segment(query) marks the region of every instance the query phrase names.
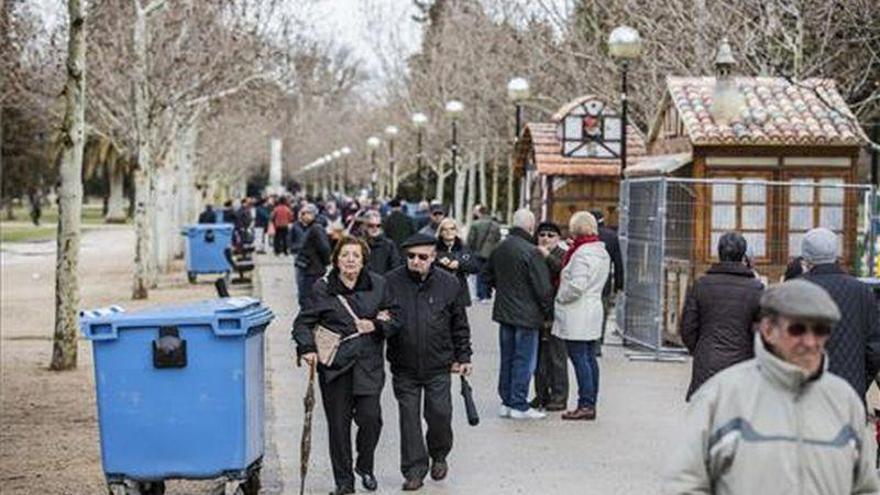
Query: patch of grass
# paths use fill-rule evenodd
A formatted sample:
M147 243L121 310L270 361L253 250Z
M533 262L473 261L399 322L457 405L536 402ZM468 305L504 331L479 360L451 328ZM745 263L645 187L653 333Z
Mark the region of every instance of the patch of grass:
M0 224L0 243L23 242L32 242L52 240L56 238L57 228L55 225L43 225L36 227L31 225L27 226L10 226ZM86 232L89 228L82 228L82 232Z
M102 205L98 204L85 204L82 208L82 224L101 224L105 223L102 213ZM40 223L55 224L58 220L58 210L56 206L43 208ZM31 222L29 207L20 206L13 208L14 221L23 222ZM6 215L4 210L2 213L2 219L6 222Z

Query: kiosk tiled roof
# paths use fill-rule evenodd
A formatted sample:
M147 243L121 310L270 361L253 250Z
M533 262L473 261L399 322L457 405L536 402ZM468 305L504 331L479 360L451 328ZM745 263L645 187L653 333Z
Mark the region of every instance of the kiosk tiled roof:
M734 83L744 98L745 106L740 115L725 125L714 121L711 110L716 79L712 77L668 77L666 99L670 99L677 110L692 145L839 145L856 146L864 142L864 136L848 106L839 93L832 79L809 79L794 83L782 78L762 77L734 77ZM661 125L663 121L659 118L655 125Z

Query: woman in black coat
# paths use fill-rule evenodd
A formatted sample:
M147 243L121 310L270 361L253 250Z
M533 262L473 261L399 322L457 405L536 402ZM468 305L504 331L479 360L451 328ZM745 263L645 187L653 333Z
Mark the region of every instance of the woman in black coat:
M380 395L384 382L384 342L399 330L399 308L394 301L384 278L363 268L370 250L361 240L345 236L337 244L331 258L333 266L329 274L315 282L309 306L301 309L293 324L293 337L296 342L298 357L317 368L323 404L328 424L331 461L336 485L333 495L354 493L354 477L352 471L352 450L350 433L352 420L358 425L356 438L358 457L355 468L365 489L372 491L378 487L373 473L374 453L382 428ZM360 336L342 342L331 365L327 366L318 362L313 332L317 324L344 337L356 334ZM346 301L358 318L353 318L339 297Z
M466 275L478 273L480 267L477 259L459 236L459 231L456 220L446 217L439 225L437 231L437 255L435 265L457 276L461 289L462 303L466 306L471 306L471 299Z

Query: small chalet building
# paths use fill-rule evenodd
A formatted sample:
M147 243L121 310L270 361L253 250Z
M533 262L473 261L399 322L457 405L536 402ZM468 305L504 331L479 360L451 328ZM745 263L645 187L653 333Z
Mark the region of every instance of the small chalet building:
M535 214L538 219L552 221L565 228L572 214L576 211L598 209L605 213L607 225L617 225L619 198L621 138L621 117L603 101L594 95L584 95L566 104L551 118L551 122L526 124L514 151L514 165L519 176L523 178L522 200ZM644 137L638 129L631 124L627 126L627 156L630 160L645 155Z

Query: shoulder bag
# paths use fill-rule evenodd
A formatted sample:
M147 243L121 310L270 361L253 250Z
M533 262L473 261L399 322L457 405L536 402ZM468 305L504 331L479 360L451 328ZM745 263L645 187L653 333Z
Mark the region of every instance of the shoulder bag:
M327 367L332 366L335 357L342 342L359 337L361 334L357 332L351 335L344 337L337 333L332 331L321 325L316 325L314 332L314 339L317 350L318 358L319 362ZM359 319L350 306L344 296L340 294L336 296L352 317L356 325L357 320Z

